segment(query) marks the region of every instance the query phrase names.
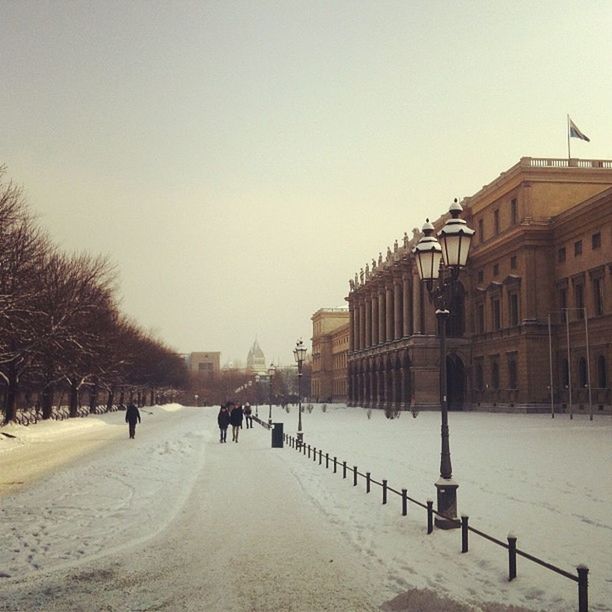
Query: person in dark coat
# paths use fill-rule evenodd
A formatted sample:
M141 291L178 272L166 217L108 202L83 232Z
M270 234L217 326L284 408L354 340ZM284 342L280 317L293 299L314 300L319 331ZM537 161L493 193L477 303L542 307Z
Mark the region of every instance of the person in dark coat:
M253 428L252 410L250 405L247 401L243 410L244 416L246 420L246 427L248 428Z
M139 411L136 405L132 401L128 406L126 412L125 420L129 425L129 435L130 439L135 439L135 434L136 426L137 422L141 422L141 419Z
M220 431L220 443L226 443L227 429L230 423L230 414L228 410L226 405L222 405L219 412L218 417L218 423Z
M238 442L239 431L242 426L243 416L243 411L241 406L238 405L233 407L230 414L230 421L232 425L232 438L234 442Z

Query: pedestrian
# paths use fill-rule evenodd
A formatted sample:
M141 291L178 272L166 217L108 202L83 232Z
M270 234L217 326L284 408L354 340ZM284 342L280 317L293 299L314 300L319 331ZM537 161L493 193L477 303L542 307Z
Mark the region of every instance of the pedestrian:
M252 428L253 426L252 411L250 404L247 402L245 405L244 410L244 414L246 421L246 427L248 428Z
M141 422L141 419L139 411L136 405L131 401L127 408L126 413L125 420L129 425L129 438L134 440L135 436L136 424Z
M230 414L226 405L222 405L219 412L218 417L218 423L220 431L220 443L226 443L227 429L230 423Z
M243 416L243 411L241 405L237 405L232 408L230 414L230 420L232 427L232 440L237 443L238 441L239 431L242 426Z

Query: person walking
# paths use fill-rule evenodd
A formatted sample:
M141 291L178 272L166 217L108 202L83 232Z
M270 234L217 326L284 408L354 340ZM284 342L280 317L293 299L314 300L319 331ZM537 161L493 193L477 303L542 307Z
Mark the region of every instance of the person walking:
M129 425L129 438L134 440L135 436L136 424L141 422L141 419L139 411L136 405L131 401L127 408L126 413L125 420Z
M238 441L239 431L242 426L243 418L243 408L239 405L235 405L231 411L230 416L230 420L232 427L232 440L237 443Z
M246 427L248 428L252 428L253 426L252 411L250 404L247 402L245 405L244 410L244 414L246 421Z
M222 405L219 412L218 417L218 423L220 431L220 443L226 443L227 431L228 427L230 423L230 414L226 405Z

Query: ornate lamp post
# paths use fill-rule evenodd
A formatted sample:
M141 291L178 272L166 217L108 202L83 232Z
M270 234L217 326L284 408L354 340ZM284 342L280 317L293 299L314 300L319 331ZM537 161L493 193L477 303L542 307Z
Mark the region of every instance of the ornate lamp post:
M300 446L303 440L303 436L301 416L302 415L301 396L301 388L302 366L307 350L301 339L297 341L296 346L293 352L295 360L297 364L298 370L298 424L297 439Z
M271 427L272 421L272 380L275 373L275 367L273 363L271 363L268 369L269 389L269 412L268 423Z
M255 391L256 411L256 418L258 418L258 411L259 391L259 387L260 377L258 373L256 376L255 374Z
M466 266L474 230L468 227L465 221L459 218L462 208L455 198L450 208L451 217L438 233L439 242L433 234L434 228L428 218L423 228L423 236L413 250L420 279L425 283L436 312L440 342L440 394L441 416L441 447L440 478L435 484L437 491L437 510L440 515L435 518L436 526L446 529L458 527L457 512L457 491L458 485L452 478L452 470L449 440L447 392L446 339L446 325L450 314L449 309L452 303L454 288L461 269Z

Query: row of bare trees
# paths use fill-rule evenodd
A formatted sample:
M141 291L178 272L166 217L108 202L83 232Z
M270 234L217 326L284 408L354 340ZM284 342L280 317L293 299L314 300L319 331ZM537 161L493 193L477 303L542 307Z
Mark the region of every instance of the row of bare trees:
M118 400L117 394L183 387L187 376L184 361L168 347L142 330L119 312L117 305L114 268L106 258L84 254L68 255L55 246L37 223L27 205L21 188L6 178L6 169L0 166L0 398L4 422L14 420L19 403L37 402L44 418L49 418L54 402L65 396L72 417L76 415L84 390L92 407L99 403L101 394L109 407Z

